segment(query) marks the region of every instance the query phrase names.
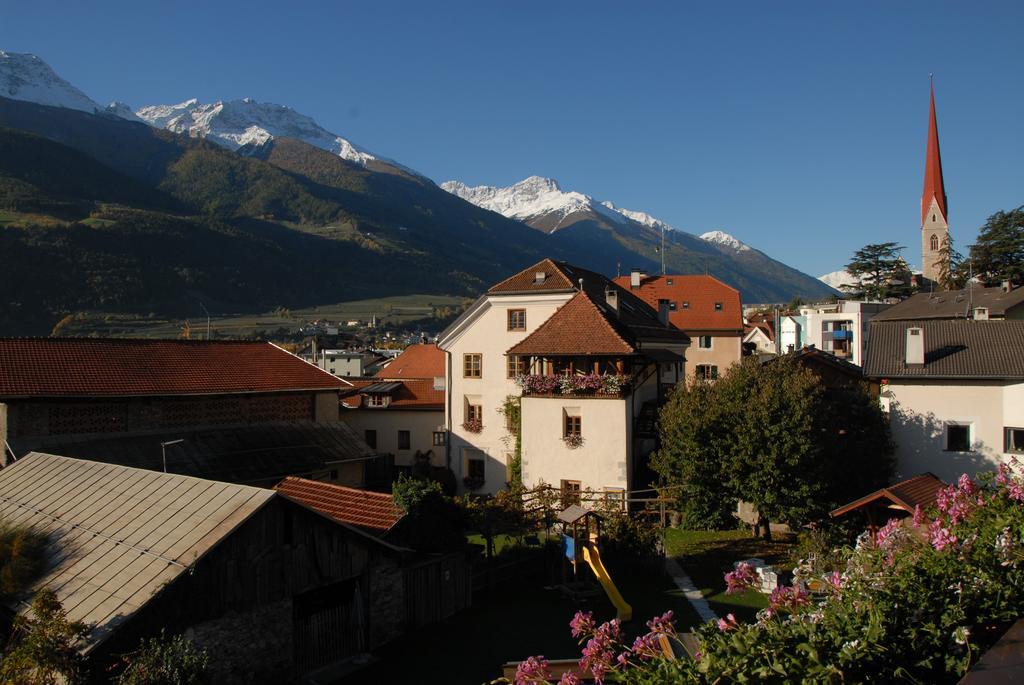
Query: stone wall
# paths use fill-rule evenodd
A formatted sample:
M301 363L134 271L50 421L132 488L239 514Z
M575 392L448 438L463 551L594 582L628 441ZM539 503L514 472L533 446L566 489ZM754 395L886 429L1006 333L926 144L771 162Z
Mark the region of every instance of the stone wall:
M219 618L190 627L184 636L209 652L211 682L226 685L252 685L288 682L293 649L292 640L293 619L291 599L286 599L242 613L233 612Z

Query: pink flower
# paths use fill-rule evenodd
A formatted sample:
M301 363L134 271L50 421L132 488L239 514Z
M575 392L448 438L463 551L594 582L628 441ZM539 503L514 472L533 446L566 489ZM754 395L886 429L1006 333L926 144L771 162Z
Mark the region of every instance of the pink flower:
M582 682L579 676L573 671L565 671L560 678L558 685L581 685Z
M551 676L549 669L547 660L542 656L530 657L518 665L514 679L515 685L538 685L542 683L546 683Z
M897 538L897 531L899 530L900 522L898 519L892 518L883 527L879 529L876 535L875 540L876 545L881 549L888 549L892 547Z
M825 578L831 588L832 589L837 592L841 589L843 581L842 574L837 571L831 571Z
M727 632L738 627L738 623L732 613L729 613L725 619L719 619L717 623L718 629L722 632Z
M926 519L922 509L918 503L914 510L913 519L912 519L914 527L918 527L925 523Z
M938 551L943 551L949 546L957 543L957 537L951 533L949 529L943 527L941 521L935 520L929 527L930 537L930 541L933 547Z
M595 627L592 612L587 612L577 611L570 623L571 633L574 638L579 638L583 636L593 634Z
M661 654L658 643L658 634L652 632L636 638L631 648L633 654L644 660L656 657Z
M654 633L674 633L673 616L673 611L670 610L665 612L662 616L653 618L647 622L647 627Z
M732 594L744 592L757 582L757 576L756 572L752 566L744 562L740 562L733 571L725 574L725 579L727 586L726 594Z

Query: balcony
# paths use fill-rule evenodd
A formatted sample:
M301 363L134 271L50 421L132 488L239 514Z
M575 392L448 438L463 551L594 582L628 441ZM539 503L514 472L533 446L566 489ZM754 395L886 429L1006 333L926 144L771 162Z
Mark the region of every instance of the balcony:
M517 376L515 382L521 388L523 396L540 397L585 397L612 399L621 398L628 395L631 390L632 380L630 376L618 374L584 374L547 375L529 374Z

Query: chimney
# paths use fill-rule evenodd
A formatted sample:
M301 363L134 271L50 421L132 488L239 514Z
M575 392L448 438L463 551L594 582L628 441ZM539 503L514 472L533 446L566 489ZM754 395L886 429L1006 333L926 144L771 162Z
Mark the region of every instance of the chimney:
M642 280L646 277L646 273L643 269L637 268L631 269L630 284L631 289L636 289L640 288Z
M906 365L923 365L925 362L924 337L922 328L918 327L913 327L906 330L906 338L905 361Z
M663 325L668 326L669 324L670 301L666 299L658 299L658 317Z
M618 314L619 306L619 302L618 293L616 289L610 286L605 288L605 297L607 305Z
M1009 278L1001 282L1001 289L1003 293L1009 293L1013 288L1012 282Z
M974 320L989 320L989 309L986 307L975 307L973 311L973 316Z
M541 284L545 283L546 279L546 273L543 271L535 272L534 284Z

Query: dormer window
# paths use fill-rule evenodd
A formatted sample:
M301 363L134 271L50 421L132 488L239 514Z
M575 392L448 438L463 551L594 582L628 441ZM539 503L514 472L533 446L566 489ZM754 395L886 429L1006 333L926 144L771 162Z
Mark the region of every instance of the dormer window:
M535 272L534 281L535 284L541 284L545 283L546 277L546 273L542 271L537 271L539 272Z
M381 394L371 394L367 396L367 406L374 408L383 408L388 406L391 398L387 395Z
M672 278L668 278L667 280L667 284L668 286L672 286L674 283Z

